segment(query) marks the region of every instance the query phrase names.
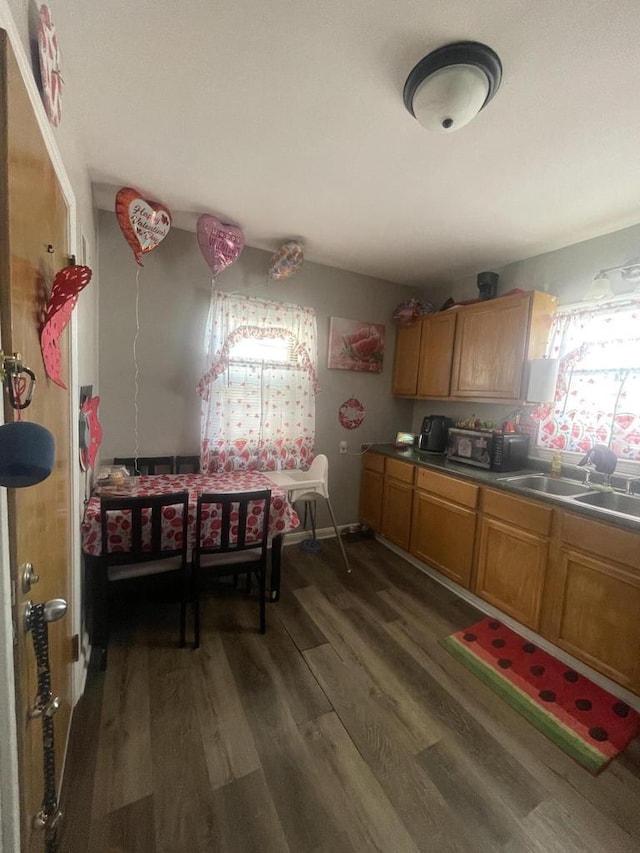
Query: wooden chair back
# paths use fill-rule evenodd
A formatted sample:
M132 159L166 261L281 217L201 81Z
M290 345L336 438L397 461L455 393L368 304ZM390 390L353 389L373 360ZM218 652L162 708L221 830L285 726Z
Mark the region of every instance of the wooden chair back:
M102 558L110 565L124 565L165 559L180 556L186 561L188 541L188 515L189 493L185 490L180 492L148 496L102 496L101 501L101 518ZM109 514L114 512L130 514L130 542L120 550L113 550L109 542ZM166 517L172 514L177 517L180 512L182 516L175 525ZM167 529L173 532L173 539L167 538Z
M175 458L175 473L179 474L184 473L200 473L200 455L177 455Z
M261 549L265 554L268 542L271 490L266 489L237 493L203 493L198 497L197 510L196 541L194 551L194 557L204 554L231 554L249 550ZM221 525L219 529L219 537L214 538L211 533L211 526L206 523L210 521L212 512L219 513L221 517Z
M113 465L121 465L126 467L132 475L137 476L141 474L147 474L151 475L164 473L171 474L175 473L175 458L172 456L147 456L143 457L116 457L113 461Z

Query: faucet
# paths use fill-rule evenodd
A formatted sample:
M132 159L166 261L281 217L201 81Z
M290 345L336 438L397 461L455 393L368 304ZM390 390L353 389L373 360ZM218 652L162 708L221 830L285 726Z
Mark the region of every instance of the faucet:
M617 465L617 458L616 454L604 445L594 445L578 463L578 466L593 465L596 471L604 474L604 480L606 488L610 486L610 479ZM590 485L589 481L590 471L586 469L585 485Z
M628 495L632 495L636 494L636 489L635 491L636 486L640 486L640 477L636 478L631 477L626 479L626 484L625 493Z

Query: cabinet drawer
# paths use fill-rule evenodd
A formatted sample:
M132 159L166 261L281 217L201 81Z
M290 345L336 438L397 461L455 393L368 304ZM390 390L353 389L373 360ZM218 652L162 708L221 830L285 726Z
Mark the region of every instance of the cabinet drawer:
M417 487L472 509L477 506L479 487L470 483L425 469L418 468L416 483Z
M370 453L366 452L363 457L363 468L383 473L385 469L385 457L376 453Z
M640 561L640 534L618 528L592 520L592 519L569 513L561 513L560 537L562 542L584 552L590 553L627 566L640 575L640 569L637 565Z
M386 475L393 478L409 484L413 484L414 478L415 466L409 463L403 462L390 458L386 459L386 467L385 471Z
M483 489L483 497L482 504L484 513L488 514L545 537L549 536L553 515L553 508L544 504L527 500L509 493Z

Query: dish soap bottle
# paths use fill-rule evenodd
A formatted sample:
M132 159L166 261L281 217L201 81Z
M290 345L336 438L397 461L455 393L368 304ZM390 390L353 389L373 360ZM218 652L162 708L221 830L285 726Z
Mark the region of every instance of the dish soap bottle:
M550 473L552 478L560 478L562 474L562 456L560 451L555 451L552 457L551 465L551 469Z

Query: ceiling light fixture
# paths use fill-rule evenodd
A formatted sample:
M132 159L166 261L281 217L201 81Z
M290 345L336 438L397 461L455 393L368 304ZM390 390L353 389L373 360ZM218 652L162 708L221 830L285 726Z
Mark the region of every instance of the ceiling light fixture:
M452 132L469 123L486 105L494 96L500 85L502 74L501 60L489 46L476 42L468 41L453 43L442 47L427 55L412 69L405 83L403 95L406 108L424 128L442 132Z

